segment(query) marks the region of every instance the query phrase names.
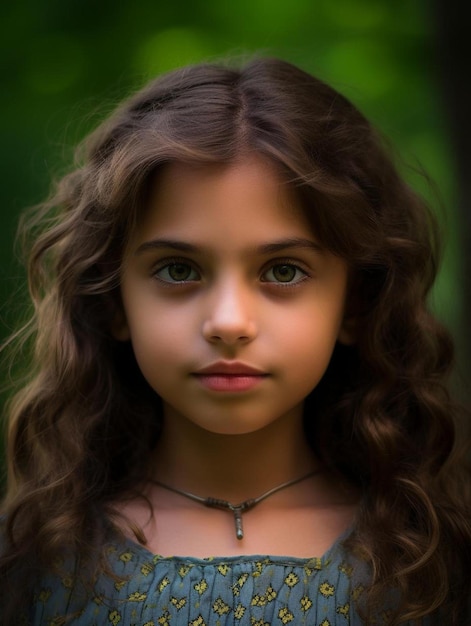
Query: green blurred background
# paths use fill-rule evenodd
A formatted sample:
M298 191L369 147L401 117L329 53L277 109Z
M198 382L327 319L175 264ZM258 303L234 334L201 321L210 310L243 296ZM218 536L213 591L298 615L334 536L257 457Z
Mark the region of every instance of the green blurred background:
M256 53L280 56L321 77L350 98L387 135L410 168L404 165L404 172L414 186L441 212L445 206L443 221L447 236L447 251L432 305L458 338L461 376L468 377L469 341L462 340L466 335L467 304L464 232L466 228L459 211L462 194L454 135L442 24L438 2L422 0L188 0L165 2L157 0L100 0L20 0L0 8L0 39L3 92L0 109L2 171L0 249L0 339L5 337L25 314L24 274L12 250L17 221L22 208L40 201L47 194L52 175L57 177L70 167L74 145L124 97L156 74L184 64L230 56L242 57ZM415 170L424 168L440 189L440 198Z

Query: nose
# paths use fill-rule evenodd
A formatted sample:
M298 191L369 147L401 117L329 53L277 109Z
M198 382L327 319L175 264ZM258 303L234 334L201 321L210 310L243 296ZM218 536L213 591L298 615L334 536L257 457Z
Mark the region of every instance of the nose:
M226 283L215 289L208 301L207 315L203 323L203 336L210 343L221 343L232 346L249 342L253 340L257 334L257 327L254 317L254 309L249 287L232 282L230 283Z

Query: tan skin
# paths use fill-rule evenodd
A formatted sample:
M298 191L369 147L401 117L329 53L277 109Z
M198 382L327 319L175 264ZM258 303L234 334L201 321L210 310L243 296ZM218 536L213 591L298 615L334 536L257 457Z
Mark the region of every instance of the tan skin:
M336 342L353 341L344 321L348 271L344 261L320 248L293 193L282 184L272 165L254 155L229 166L169 165L155 183L144 216L129 244L124 259L122 278L123 315L116 319L112 330L118 340L131 341L142 373L164 402L163 430L151 462L154 478L181 490L238 503L315 470L316 475L273 495L243 515L244 539L236 539L232 513L209 508L150 483L144 489L155 513L151 519L147 504L138 499L117 505L131 522L143 528L149 550L164 556L179 555L199 557L251 554L289 555L299 557L321 556L353 522L359 497L355 488L324 471L307 444L302 428L303 401L324 374ZM235 371L219 373L221 363Z

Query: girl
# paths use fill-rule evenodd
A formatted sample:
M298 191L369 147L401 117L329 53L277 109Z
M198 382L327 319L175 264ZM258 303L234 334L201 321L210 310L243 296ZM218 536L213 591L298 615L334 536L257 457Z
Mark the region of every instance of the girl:
M34 343L30 379L10 404L8 438L9 485L4 503L1 602L4 624L170 625L361 624L465 624L470 552L469 481L456 441L457 415L444 384L453 358L450 337L426 309L426 299L437 269L437 228L425 205L400 178L370 124L343 96L290 64L262 58L239 70L213 64L184 68L156 80L125 104L87 140L80 166L60 182L52 197L30 220L29 284L36 312L19 337Z

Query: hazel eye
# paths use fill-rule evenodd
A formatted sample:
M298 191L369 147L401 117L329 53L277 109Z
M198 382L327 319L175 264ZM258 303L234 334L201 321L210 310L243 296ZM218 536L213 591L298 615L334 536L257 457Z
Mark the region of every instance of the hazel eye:
M155 272L155 276L164 282L173 283L177 283L198 280L199 276L195 269L186 263L180 262L173 262L161 267Z
M282 264L278 264L273 266L263 274L262 280L265 282L284 283L298 283L306 277L306 273L294 264L284 263Z

